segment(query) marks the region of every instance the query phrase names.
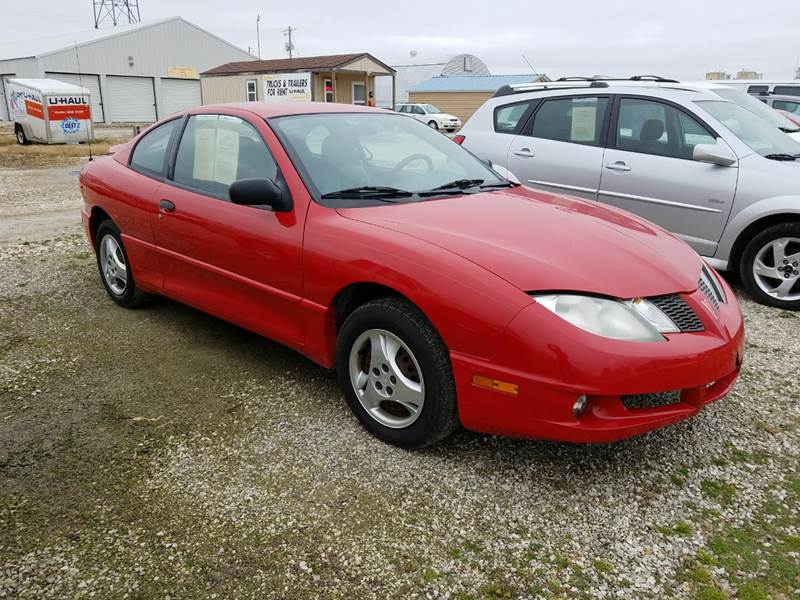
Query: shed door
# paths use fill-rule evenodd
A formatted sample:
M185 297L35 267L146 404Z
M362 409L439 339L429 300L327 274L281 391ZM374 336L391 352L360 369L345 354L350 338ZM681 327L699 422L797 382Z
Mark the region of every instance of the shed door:
M9 100L7 94L7 80L16 76L13 73L8 75L0 75L0 121L9 121L9 115L8 104Z
M62 73L46 72L44 76L77 86L81 86L90 90L91 98L91 113L93 122L104 122L103 105L99 76L98 75L84 74L80 76L76 74Z
M107 76L107 91L106 98L111 122L133 122L150 123L156 120L156 112L153 79L144 77L133 77Z
M201 105L201 89L199 80L171 79L165 78L161 80L161 91L164 116L190 108Z

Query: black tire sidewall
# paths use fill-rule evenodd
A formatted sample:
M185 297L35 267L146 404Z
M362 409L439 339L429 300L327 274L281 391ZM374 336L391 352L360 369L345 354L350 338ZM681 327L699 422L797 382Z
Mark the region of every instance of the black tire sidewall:
M450 434L458 423L454 382L447 349L432 326L418 310L409 303L400 300L387 299L367 304L357 309L347 318L340 331L337 346L337 374L340 386L351 409L364 427L377 438L396 446L411 449L422 448L433 444ZM407 427L400 429L390 428L374 420L362 406L350 381L349 368L350 351L358 336L368 329L383 329L397 335L411 350L421 369L425 387L425 402L419 418Z
M740 274L742 282L749 294L757 301L762 304L778 308L790 310L800 310L800 300L792 301L782 301L769 295L760 288L753 273L753 266L756 255L768 243L781 237L795 237L800 239L800 222L790 222L772 226L759 233L749 242L744 251L740 263Z
M120 306L127 307L135 306L139 301L141 297L137 290L130 265L130 262L118 228L111 220L105 220L98 227L95 235L96 245L95 251L96 255L96 260L101 281L111 299ZM118 295L112 291L106 280L101 262L101 257L100 246L106 235L112 235L118 243L123 255L127 271L127 284L123 295Z
M24 132L24 130L21 126L17 126L15 133L16 138L18 144L22 145L26 145L28 142L27 138Z
M428 122L428 126L435 130L437 130L439 129L438 124L434 121L432 120Z

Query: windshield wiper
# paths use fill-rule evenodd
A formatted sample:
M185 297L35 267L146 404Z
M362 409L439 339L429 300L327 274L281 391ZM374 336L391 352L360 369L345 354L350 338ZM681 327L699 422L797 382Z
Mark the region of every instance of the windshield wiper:
M800 128L788 128L782 126L778 128L783 132L789 134L800 132Z
M454 189L465 189L479 185L484 183L485 179L458 179L433 188L428 191L436 191Z
M771 160L780 161L794 161L800 158L800 154L796 155L789 154L785 153L774 153L772 154L768 154L763 157Z
M412 192L388 186L361 186L330 192L320 196L324 199L341 199L345 198L360 199L373 199L387 201L391 198L402 198L414 196Z
M521 184L510 181L504 181L502 182L498 182L490 184L480 185L481 189L487 189L491 188L506 187L508 188L520 186Z

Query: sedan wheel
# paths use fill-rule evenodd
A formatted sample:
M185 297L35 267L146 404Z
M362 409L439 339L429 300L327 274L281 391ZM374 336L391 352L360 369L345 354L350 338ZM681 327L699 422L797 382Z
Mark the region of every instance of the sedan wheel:
M125 292L127 285L128 273L123 254L119 245L113 235L109 233L104 236L100 242L100 259L106 283L110 289L115 295L122 296Z
M428 126L432 128L433 129L438 130L438 124L433 120L432 120L428 122Z
M402 298L380 298L358 307L346 318L339 331L336 360L339 383L350 407L365 429L383 441L405 448L422 448L433 444L450 434L458 425L455 386L448 350L432 325L416 306Z
M391 332L379 329L369 329L359 336L350 351L349 367L350 379L357 397L367 413L380 424L392 428L402 428L413 424L421 413L425 400L425 387L418 361L405 343L397 336Z
M137 287L134 280L127 254L124 247L119 230L112 220L106 220L99 225L95 234L97 263L102 282L107 292L113 301L121 306L130 308L138 305L147 299L147 295L140 291Z
M743 253L741 264L741 273L743 282L750 292L762 303L781 308L800 310L800 223L784 223L767 229L754 237Z

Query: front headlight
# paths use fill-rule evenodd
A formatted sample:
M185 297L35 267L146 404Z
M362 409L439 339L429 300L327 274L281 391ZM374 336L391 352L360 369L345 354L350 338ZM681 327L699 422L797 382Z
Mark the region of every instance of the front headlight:
M675 324L659 309L647 300L639 298L628 301L622 301L605 298L573 294L545 294L532 296L537 302L555 314L573 325L593 334L618 340L655 342L665 340L661 333L675 333L680 331Z

